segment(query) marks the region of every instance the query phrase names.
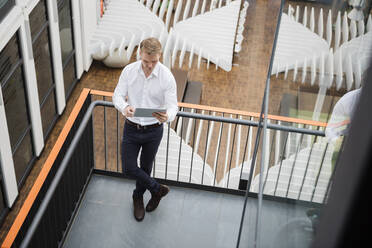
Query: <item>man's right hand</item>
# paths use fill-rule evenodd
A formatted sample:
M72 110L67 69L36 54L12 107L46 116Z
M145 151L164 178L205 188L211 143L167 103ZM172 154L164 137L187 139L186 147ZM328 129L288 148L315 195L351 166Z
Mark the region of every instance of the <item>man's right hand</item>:
M131 106L127 106L124 111L125 116L128 117L133 117L135 110L135 108Z

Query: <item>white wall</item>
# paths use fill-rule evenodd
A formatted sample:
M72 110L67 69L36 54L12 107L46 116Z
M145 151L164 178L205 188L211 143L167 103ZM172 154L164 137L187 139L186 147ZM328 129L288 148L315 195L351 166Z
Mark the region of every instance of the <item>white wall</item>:
M83 59L84 71L88 71L93 60L89 52L89 42L97 26L98 21L100 17L99 15L100 11L100 0L80 0L80 5L81 31L82 49Z

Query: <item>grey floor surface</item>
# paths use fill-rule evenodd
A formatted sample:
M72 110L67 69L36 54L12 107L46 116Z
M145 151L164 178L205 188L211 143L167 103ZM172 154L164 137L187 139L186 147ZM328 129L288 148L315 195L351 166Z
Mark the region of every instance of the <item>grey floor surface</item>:
M64 244L64 248L92 248L97 247L101 248L132 247L144 248L151 247L236 247L244 199L240 196L205 191L172 186L170 192L161 202L157 210L151 213L146 213L145 218L141 223L134 220L131 196L135 181L99 175L93 175L79 210ZM241 247L252 247L256 236L260 243L259 247L306 247L310 239L310 222L306 219L304 207L269 201L263 201L261 231L257 237L255 231L257 200L249 197L242 234ZM145 205L150 197L150 193L145 193Z

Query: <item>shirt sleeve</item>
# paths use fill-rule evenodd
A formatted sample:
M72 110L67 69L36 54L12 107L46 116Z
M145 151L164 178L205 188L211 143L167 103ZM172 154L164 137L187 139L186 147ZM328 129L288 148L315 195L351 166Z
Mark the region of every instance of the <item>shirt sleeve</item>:
M171 74L168 80L169 80L167 86L165 93L165 104L167 111L168 118L168 122L170 122L174 120L177 114L178 110L177 95L177 91L176 82L172 74Z
M338 101L340 102L337 102L332 112L332 114L325 131L325 134L329 142L334 143L347 127L347 122L346 122L350 117L345 109L345 107L342 101Z
M115 108L119 111L124 115L125 115L124 112L125 108L129 105L127 101L126 102L126 97L128 94L128 82L127 71L125 67L119 78L118 84L117 85L114 91L113 98L112 98Z

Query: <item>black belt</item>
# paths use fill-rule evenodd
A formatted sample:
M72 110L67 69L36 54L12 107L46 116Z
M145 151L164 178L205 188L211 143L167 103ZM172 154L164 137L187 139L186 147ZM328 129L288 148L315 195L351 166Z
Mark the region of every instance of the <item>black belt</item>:
M152 128L158 127L162 125L161 123L157 123L149 125L144 125L144 126L133 122L127 119L125 120L127 121L125 121L128 125L136 127L139 131L140 129L144 130Z

